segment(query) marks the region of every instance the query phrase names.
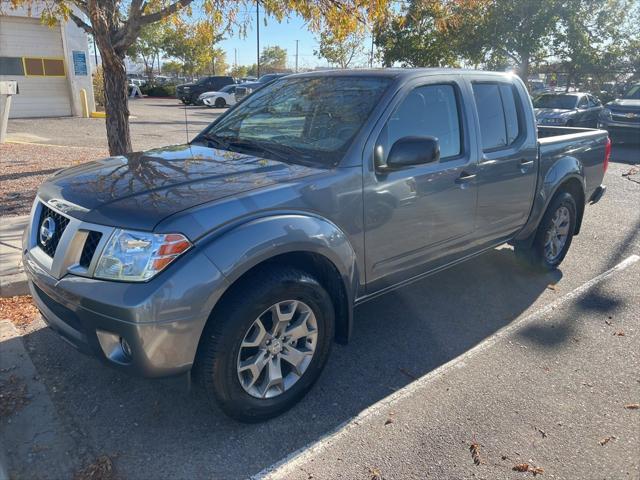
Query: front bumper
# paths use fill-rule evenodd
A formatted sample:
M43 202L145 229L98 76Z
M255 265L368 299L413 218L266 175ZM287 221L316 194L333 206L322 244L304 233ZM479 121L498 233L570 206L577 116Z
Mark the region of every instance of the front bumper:
M631 123L633 122L621 122L613 120L600 118L598 121L598 128L607 130L612 136L625 138L631 140L635 140L640 142L640 122Z
M107 281L67 274L58 280L49 274L28 249L24 251L23 261L33 299L47 324L69 343L84 353L95 356L114 367L139 376L152 377L170 376L189 370L193 363L202 331L216 302L226 287L226 280L208 258L194 249L147 283L131 283Z

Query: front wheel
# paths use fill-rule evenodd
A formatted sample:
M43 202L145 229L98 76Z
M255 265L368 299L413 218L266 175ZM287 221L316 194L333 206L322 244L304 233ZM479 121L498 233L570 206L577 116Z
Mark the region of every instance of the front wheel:
M224 99L222 98L217 98L215 102L215 107L218 108L222 108L226 106L226 103Z
M274 267L257 273L236 286L210 320L205 331L197 361L197 366L208 397L216 401L226 414L242 422L257 422L277 416L290 408L304 396L318 378L327 360L334 333L334 310L330 296L317 280L305 273L294 268Z
M575 230L577 208L573 196L567 192L561 192L554 197L536 231L534 240L529 248L520 247L516 245L515 250L517 255L533 266L545 270L552 270L558 267L565 257L570 247Z

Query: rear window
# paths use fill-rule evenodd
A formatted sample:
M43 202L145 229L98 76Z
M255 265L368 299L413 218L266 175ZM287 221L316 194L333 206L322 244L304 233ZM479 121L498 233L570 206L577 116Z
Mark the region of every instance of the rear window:
M504 148L514 143L520 135L521 123L516 101L516 94L512 85L501 83L473 83L474 96L479 117L482 143L482 148L486 151Z
M533 102L534 108L539 108L562 109L568 110L575 109L576 107L578 97L574 95L567 95L549 94L547 95L542 95L536 98Z

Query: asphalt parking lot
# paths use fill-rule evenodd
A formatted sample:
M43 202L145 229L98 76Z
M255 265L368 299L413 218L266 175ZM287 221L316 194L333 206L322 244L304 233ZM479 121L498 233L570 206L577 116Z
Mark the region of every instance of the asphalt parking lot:
M185 379L147 380L128 377L76 352L37 320L21 337L63 429L65 460L72 470L105 454L113 458L119 476L126 479L241 478L251 476L330 433L380 401L415 382L492 337L498 331L542 310L640 251L640 175L624 176L640 159L640 147L636 145L617 145L605 181L609 188L601 202L586 209L583 228L558 272L534 274L517 263L510 248L499 248L473 260L366 303L357 309L353 341L347 346L335 345L325 372L310 394L295 408L277 419L258 425L240 425L211 408L198 390L187 391ZM559 309L502 337L478 355L420 387L383 413L382 422L374 415L363 420L363 429L354 429L317 453L301 454L292 470L280 470L280 478L373 478L378 470L383 478L522 478L510 468L521 460L543 467L547 478L639 478L640 411L625 411L620 405L640 400L640 296L640 262L567 300ZM184 108L147 99L132 105L134 146L146 148L179 142L184 132ZM38 120L38 143L82 144L91 133L72 128L76 119L68 119L69 136L61 139L49 120ZM188 107L189 130L204 127L219 111ZM479 442L485 464L475 467L468 449L471 442ZM9 128L14 137L27 129L14 121ZM35 465L42 452L34 451L23 463ZM607 436L616 437L605 445L597 443ZM391 410L394 421L383 425Z

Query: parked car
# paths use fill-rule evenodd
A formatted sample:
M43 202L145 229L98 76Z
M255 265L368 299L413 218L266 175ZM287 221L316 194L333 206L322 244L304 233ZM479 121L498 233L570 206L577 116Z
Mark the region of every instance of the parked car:
M289 76L258 91L216 119L190 143L119 156L66 169L49 178L38 191L24 239L23 258L31 293L46 322L71 344L121 370L153 378L193 371L209 398L235 419L252 422L279 415L300 400L319 377L334 341L347 343L352 331L354 306L510 241L517 255L539 269L558 268L581 226L586 203L599 201L610 152L607 131L536 126L527 90L519 77L501 73L440 69L385 70L316 72Z
M235 105L236 102L235 93L237 85L227 85L219 91L206 92L200 95L196 103L205 105L211 108L215 107L218 108Z
M235 80L230 76L210 76L208 77L204 77L193 83L189 83L178 85L176 88L176 97L185 104L195 104L199 96L203 93L209 91L220 91L224 86L235 84Z
M533 102L534 110L538 124L554 126L581 127L591 127L596 128L598 117L603 108L601 102L591 94L575 92L576 93L546 93L536 97Z
M279 73L275 74L267 74L260 77L258 81L254 82L250 82L244 83L239 85L236 91L236 101L239 102L256 91L274 82L279 79L289 75L285 73Z
M545 84L543 80L537 79L529 79L528 82L529 90L532 95L535 95L544 91L548 88Z
M614 140L626 140L640 142L640 83L636 83L626 92L623 97L606 104L606 106L602 111L598 120L598 127L606 129Z

